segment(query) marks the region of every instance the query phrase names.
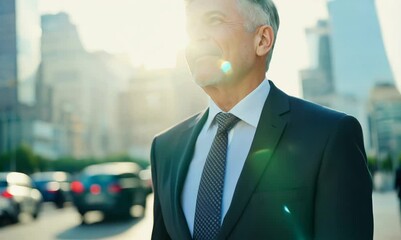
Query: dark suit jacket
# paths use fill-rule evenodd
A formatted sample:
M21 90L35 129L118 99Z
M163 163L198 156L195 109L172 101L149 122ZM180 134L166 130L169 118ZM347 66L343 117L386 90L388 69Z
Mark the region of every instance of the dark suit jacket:
M395 183L395 188L398 194L398 196L400 199L401 201L401 166L396 170Z
M278 89L270 81L271 89L264 106L251 148L237 184L231 204L223 222L219 239L236 239L240 240L257 239L309 239L368 240L373 238L372 189L371 177L367 167L361 127L355 118L287 95ZM152 239L166 239L185 240L191 237L180 202L183 185L193 153L195 142L208 114L207 110L158 135L153 141L151 155L152 172L154 187L154 222Z

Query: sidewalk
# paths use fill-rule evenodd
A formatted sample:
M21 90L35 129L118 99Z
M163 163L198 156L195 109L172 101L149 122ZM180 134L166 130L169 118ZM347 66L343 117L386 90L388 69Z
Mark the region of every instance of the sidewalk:
M373 192L373 201L374 223L374 240L401 240L401 229L400 212L398 200L397 196L395 192L391 191L391 192L382 193L378 192Z

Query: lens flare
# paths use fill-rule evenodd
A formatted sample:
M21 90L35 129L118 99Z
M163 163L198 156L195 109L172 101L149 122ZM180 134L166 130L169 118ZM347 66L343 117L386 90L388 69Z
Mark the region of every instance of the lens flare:
M289 214L291 214L291 213L288 207L286 206L284 206L284 211Z
M228 74L232 72L232 68L231 63L227 61L223 61L220 67L221 71L225 74Z

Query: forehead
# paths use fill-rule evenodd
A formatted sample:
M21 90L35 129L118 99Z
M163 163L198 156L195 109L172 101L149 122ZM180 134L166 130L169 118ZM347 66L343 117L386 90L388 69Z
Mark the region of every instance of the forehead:
M190 18L196 17L200 15L206 14L210 12L220 12L228 16L238 16L239 14L237 3L237 0L189 0L187 4L186 9L187 17Z

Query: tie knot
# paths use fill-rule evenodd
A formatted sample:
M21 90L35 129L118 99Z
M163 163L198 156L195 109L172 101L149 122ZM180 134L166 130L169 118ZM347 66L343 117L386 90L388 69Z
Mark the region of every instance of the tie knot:
M221 112L216 115L216 119L218 126L218 130L219 132L224 131L230 131L240 119L238 118L234 115L230 113L225 113Z

